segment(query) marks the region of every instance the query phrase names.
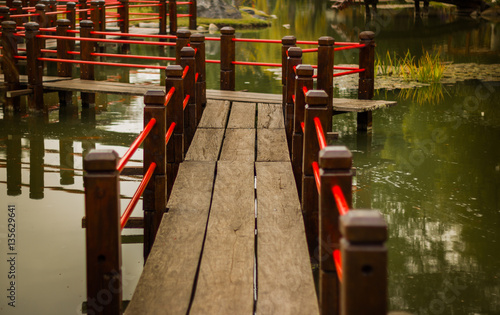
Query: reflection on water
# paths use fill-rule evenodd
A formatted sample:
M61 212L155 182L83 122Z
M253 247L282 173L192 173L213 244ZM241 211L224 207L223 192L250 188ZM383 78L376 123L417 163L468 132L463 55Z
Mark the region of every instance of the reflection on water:
M500 230L500 150L497 144L500 137L500 115L496 107L500 95L498 82L467 81L455 84L437 85L409 90L377 91L377 98L397 100L399 104L395 107L375 112L373 118L374 130L371 135L357 134L354 115L334 116L334 130L340 132L340 141L353 151L357 174L354 200L356 208L376 208L383 212L389 224L390 309L407 310L416 314L500 314L500 255L497 250ZM14 117L0 112L0 241L4 245L7 203L15 203L18 210L19 279L18 308L11 310L0 304L1 314L53 314L55 308L65 314L77 314L85 295L85 270L84 231L81 227L83 208L82 159L91 148L112 148L122 155L142 128L142 99L112 95L97 95L96 107L84 110L75 107L53 112L46 118ZM238 31L236 36L279 39L286 35L295 35L302 40L314 40L324 35L332 36L338 41L356 41L360 30L371 29L377 33L377 50L382 56L388 51L404 54L408 50L418 58L423 50L441 50L444 60L456 62L498 63L500 37L497 23L460 18L453 14L453 9L431 9L428 15L415 16L412 10L384 10L380 5L378 14L366 20L363 8L353 6L341 12L327 10L328 2L275 0L267 3L272 13L279 16L271 28L259 30ZM238 66L236 90L281 93L281 72L275 68ZM123 245L124 299L130 298L142 266L142 248L138 245ZM155 85L161 82L160 70L97 69L109 81L140 82ZM237 60L281 62L280 45L260 45L237 43ZM123 209L139 182L137 178L123 176L121 186ZM207 87L214 89L219 87L219 68L210 63L207 67ZM172 51L131 45L131 54L170 55ZM336 64L357 63L356 53L343 51L336 54ZM218 42L207 42L208 59L218 59L220 55ZM336 89L336 96L355 98L357 94L354 90ZM304 62L316 64L315 54L304 55ZM137 165L143 158L139 149L132 159ZM0 259L0 273L5 275L6 262ZM7 290L6 281L1 280L0 289ZM135 216L142 215L139 204Z

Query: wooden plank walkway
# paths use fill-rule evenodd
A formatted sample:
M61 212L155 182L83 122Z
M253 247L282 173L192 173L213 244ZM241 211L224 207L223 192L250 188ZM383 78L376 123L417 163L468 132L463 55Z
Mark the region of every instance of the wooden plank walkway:
M271 314L319 314L303 223L302 216L286 143L281 104L209 100L185 160L182 164L167 207L169 211L164 215L157 238L131 301L125 314L223 314Z

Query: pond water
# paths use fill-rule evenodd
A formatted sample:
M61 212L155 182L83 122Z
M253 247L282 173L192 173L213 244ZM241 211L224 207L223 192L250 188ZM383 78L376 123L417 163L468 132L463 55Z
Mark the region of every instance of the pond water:
M500 210L500 113L497 108L500 97L499 84L494 74L480 73L467 80L407 89L378 89L375 98L397 100L398 106L373 113L373 131L369 134L357 134L354 115L335 116L333 129L341 136L336 143L346 145L353 153L357 174L354 191L354 207L359 208L376 208L383 213L389 225L389 301L391 310L403 310L416 314L500 314ZM53 110L47 118L13 117L0 112L0 291L9 293L9 254L16 253L16 308L10 307L5 293L0 300L0 314L80 314L85 295L85 243L81 220L84 214L83 202L82 157L92 148L112 148L122 155L142 128L142 98L98 94L95 119L92 111L65 113ZM294 35L301 40L314 40L323 35L333 36L337 41L356 41L359 31L372 30L376 33L377 53L382 56L388 51L402 55L409 51L417 57L425 51L439 52L444 60L462 64L478 63L497 67L500 62L500 24L484 20L457 17L451 8L431 8L430 14L415 17L412 9L393 10L380 8L378 15L367 19L362 8L350 7L340 12L329 10L327 2L315 1L257 1L257 5L278 16L270 28L237 32L238 37L279 39L286 35ZM236 90L281 93L281 73L277 68L237 67ZM122 247L123 257L124 300L130 299L142 268L142 245L125 243ZM160 71L107 68L98 70L103 79L160 84ZM280 46L237 43L237 60L280 62ZM123 210L138 185L140 178L122 175L121 189ZM356 91L346 78L335 80L336 96L356 98ZM14 250L8 249L8 213L16 214L16 241ZM207 65L207 88L219 88L218 65ZM172 51L160 51L156 48L131 46L132 54L169 55ZM336 55L336 64L356 64L357 56L350 52L341 52ZM217 59L220 55L218 43L207 42L208 59ZM143 152L139 149L133 157L133 164L140 165ZM46 94L46 103L57 104L56 94ZM317 63L312 53L304 57L304 63ZM133 215L141 216L140 202ZM124 234L136 234L140 232L127 230ZM9 211L8 205L15 205L15 211Z

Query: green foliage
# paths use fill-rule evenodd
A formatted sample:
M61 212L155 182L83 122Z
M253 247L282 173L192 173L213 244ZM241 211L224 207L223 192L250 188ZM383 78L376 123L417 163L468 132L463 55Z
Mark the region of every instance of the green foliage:
M378 55L375 62L377 74L389 76L393 75L402 77L406 81L416 81L424 83L436 83L440 81L443 75L446 66L441 59L439 51L432 53L425 51L423 55L417 60L409 51L403 56L399 56L394 52L392 56L389 52L383 58Z
M221 19L199 18L197 20L197 24L206 28L211 24L216 24L219 28L225 26L230 26L236 28L266 27L270 26L271 22L262 20L257 18L253 18L249 13L242 12L242 19ZM188 18L178 18L178 25L181 27L188 26L189 22Z

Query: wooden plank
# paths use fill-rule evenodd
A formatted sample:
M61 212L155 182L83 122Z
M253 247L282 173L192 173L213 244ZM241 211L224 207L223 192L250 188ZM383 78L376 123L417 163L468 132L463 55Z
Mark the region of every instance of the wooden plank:
M257 314L319 314L318 307L311 267L300 206L290 163L278 162L255 162L257 178L257 249L258 283Z
M226 132L220 158L221 161L254 161L255 157L255 129L227 129Z
M255 226L254 183L254 166L253 162L223 161L217 163L217 175L205 242L196 291L190 314L252 314L254 301L253 293Z
M197 130L185 158L186 161L217 161L218 159L224 135L224 129L207 129L203 128Z
M94 92L101 93L135 95L142 96L149 90L161 90L165 87L142 84L133 84L116 82L73 79L68 81L60 81L44 83L44 89L49 90L62 90L82 92L92 93Z
M232 101L241 102L249 102L249 101L258 103L259 102L267 103L282 104L282 95L280 94L262 93L248 92L213 90L207 90L207 98L212 99L228 100Z
M164 215L156 239L133 296L125 314L157 314L164 313L167 309L169 314L186 314L190 303L192 291L199 262L211 200L215 169L215 162L182 162L168 204L169 212Z
M273 104L265 103L258 103L258 115L257 128L284 128L284 123L282 105Z
M351 99L347 99L333 98L333 110L341 112L358 112L373 111L377 109L394 106L398 103L396 101L378 100L365 100Z
M227 121L229 110L230 105L228 101L208 100L202 116L198 126L198 128L225 128Z
M290 161L290 158L286 138L285 129L257 129L257 156L256 161Z
M231 107L231 111L229 120L227 128L235 128L250 129L255 128L256 103L233 102Z

